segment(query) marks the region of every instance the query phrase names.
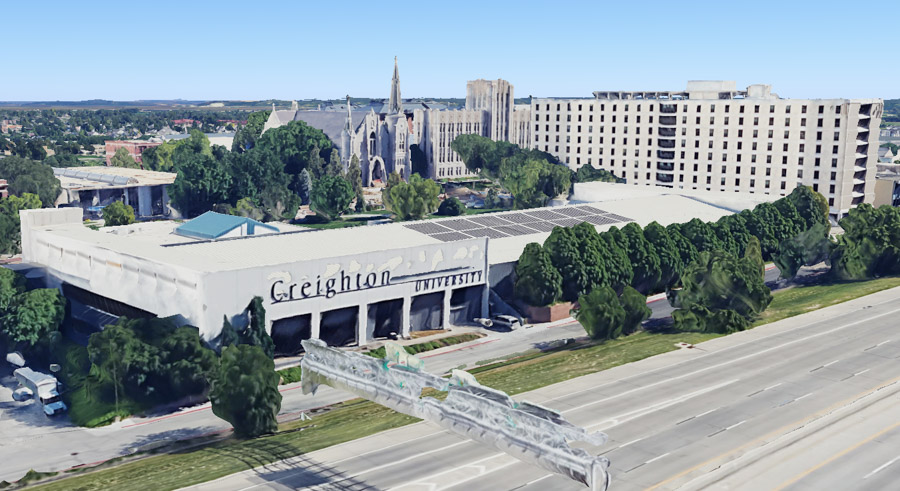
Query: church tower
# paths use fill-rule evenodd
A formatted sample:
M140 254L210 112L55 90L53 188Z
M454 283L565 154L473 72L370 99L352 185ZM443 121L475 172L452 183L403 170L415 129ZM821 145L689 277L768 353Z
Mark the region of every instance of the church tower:
M391 88L389 101L388 114L396 114L402 112L402 101L400 93L399 78L399 74L397 62L397 58L395 55L395 62Z

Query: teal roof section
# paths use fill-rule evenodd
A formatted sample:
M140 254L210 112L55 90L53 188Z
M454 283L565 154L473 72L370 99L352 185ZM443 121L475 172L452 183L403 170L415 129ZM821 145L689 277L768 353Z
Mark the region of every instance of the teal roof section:
M280 231L277 228L250 218L223 214L209 211L175 228L175 233L179 235L200 239L213 240L220 238L233 230L246 224L247 228L247 235L257 235L257 227L263 228L276 233Z

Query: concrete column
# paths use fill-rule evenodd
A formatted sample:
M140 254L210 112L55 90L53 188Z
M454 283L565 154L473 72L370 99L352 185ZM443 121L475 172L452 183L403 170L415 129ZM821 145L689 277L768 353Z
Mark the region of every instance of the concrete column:
M485 284L483 287L481 302L481 318L486 318L490 317L489 310L490 289L489 284Z
M367 344L368 339L367 338L368 307L366 303L361 303L358 308L357 337L357 344L360 346Z
M169 208L168 207L169 203L168 186L162 185L162 204L163 214L167 216L170 214Z
M152 212L152 197L151 188L148 186L144 186L137 188L138 201L136 209L138 216L150 216Z
M411 296L404 296L403 301L402 307L401 322L401 331L400 335L404 338L410 338L411 322Z
M320 327L321 315L320 311L316 310L311 313L310 324L311 329L310 336L314 339L320 339Z
M451 301L452 289L448 289L444 291L444 292L441 327L444 329L448 329L450 325L450 311Z

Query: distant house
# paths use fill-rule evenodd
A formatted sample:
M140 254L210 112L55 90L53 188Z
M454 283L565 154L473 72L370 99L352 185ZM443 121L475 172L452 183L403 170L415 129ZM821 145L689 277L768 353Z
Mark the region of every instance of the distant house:
M140 140L114 140L105 142L106 160L106 165L110 166L112 157L119 148L125 148L129 154L138 164L142 163L141 153L148 148L157 146L161 144L161 142L155 142Z
M7 180L3 179L0 179L0 198L4 198L8 197L8 185Z
M896 157L889 147L878 147L878 158L879 162L884 163L893 163L895 157Z

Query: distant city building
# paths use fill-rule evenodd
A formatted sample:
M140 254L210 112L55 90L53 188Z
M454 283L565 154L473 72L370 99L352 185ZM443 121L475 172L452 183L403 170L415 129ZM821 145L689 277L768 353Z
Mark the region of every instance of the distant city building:
M878 159L879 163L893 163L895 156L889 147L878 147Z
M191 119L178 119L172 121L172 125L192 126L194 125L199 126L197 127L202 126L202 123L199 121Z
M341 159L346 169L353 155L359 159L363 176L363 185L370 186L386 182L388 173L396 173L405 179L411 174L410 146L416 143L425 155L428 168L428 177L439 179L472 176L460 158L449 146L460 134L477 134L497 140L511 141L526 147L530 144L529 122L531 109L526 105L515 107L513 86L504 80L482 80L470 81L467 86L466 109L450 111L444 104L401 100L399 72L396 58L388 102L384 104L376 102L366 107L352 107L348 95L346 104L312 111L301 111L295 101L290 110L273 110L264 126L263 132L286 124L292 121L302 121L323 131L340 150Z
M115 153L120 148L125 148L129 154L138 164L142 163L141 155L143 151L149 148L157 146L161 144L161 142L154 142L142 140L114 140L114 141L105 141L106 162L107 166L111 166L111 159Z
M808 185L828 198L832 218L838 219L859 203L873 202L883 101L878 99L782 99L772 93L770 85L751 85L744 91L737 91L733 81L690 81L684 92L594 92L594 98L534 98L531 103L533 148L551 153L574 170L585 164L605 169L635 185L655 185L675 188L785 195L798 185Z

